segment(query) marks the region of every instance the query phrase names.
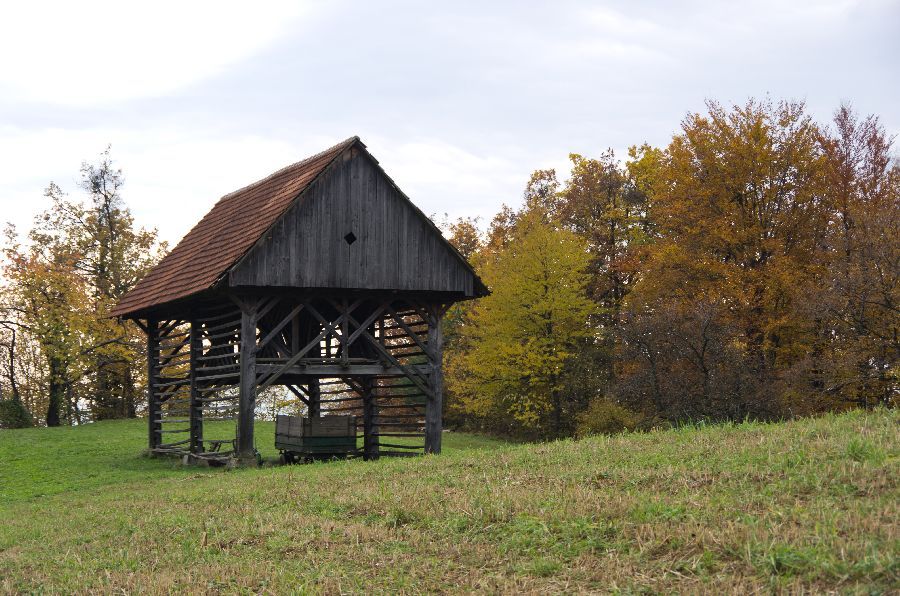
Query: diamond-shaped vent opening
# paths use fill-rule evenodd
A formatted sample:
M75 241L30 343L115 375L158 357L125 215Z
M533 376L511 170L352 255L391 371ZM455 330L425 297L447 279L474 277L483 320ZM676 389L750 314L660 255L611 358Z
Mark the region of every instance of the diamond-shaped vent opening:
M344 236L344 240L346 241L348 245L352 245L357 239L357 238L353 232L351 231Z

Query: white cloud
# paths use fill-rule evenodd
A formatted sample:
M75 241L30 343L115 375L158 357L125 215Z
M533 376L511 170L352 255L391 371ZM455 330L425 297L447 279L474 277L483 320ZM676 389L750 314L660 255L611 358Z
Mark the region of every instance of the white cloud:
M159 227L160 237L174 244L225 194L261 178L282 167L325 149L343 139L311 135L295 141L254 135L224 136L217 132L194 129L102 129L70 130L54 128L34 131L0 128L0 162L7 166L0 178L4 194L0 198L0 222L12 221L25 230L35 214L47 206L41 192L52 179L76 198L80 192L76 186L79 164L96 156L110 142L113 156L126 175L123 195L140 225ZM532 166L527 160L507 157L493 146L484 155L438 140L406 141L375 135L362 137L364 142L399 186L427 214L458 216L479 216L488 221L501 201L517 202Z
M266 176L276 170L333 144L335 140L309 139L301 145L258 136L218 137L172 130L146 132L143 136L132 132L118 134L124 139L142 139L140 146L113 146L113 153L125 172L126 182L124 194L138 221L157 226L162 238L174 244L205 214L221 196Z
M0 24L0 56L4 56L0 72L0 90L7 100L28 100L54 104L91 106L133 98L162 96L221 72L230 65L259 51L292 29L296 32L296 19L309 11L306 4L284 0L245 2L214 0L161 0L139 3L116 0L93 0L88 2L53 2L31 1L6 4Z
M607 7L599 6L593 6L584 12L584 16L587 22L599 31L622 37L651 38L663 34L670 35L658 24L642 17L631 17Z
M159 226L162 237L176 242L220 196L358 131L387 171L425 213L492 216L502 202L518 204L531 170L556 165L560 179L567 175L569 150L593 157L609 146L618 148L645 141L664 146L685 112L703 109L703 97L742 103L748 96L807 97L816 117L826 119L841 100L852 100L862 113L881 112L890 131L900 130L894 101L899 82L889 58L899 47L891 26L898 11L888 0L807 2L683 3L484 3L477 6L429 4L416 9L388 4L307 3L298 8L286 1L262 3L209 2L9 4L0 21L0 220L26 224L41 206L41 191L51 179L72 190L82 160L92 158L109 143L126 176L125 196L142 224Z
M530 173L528 161L514 158L520 153L514 149L490 146L485 148L484 152L477 152L436 139L428 139L408 142L374 136L363 140L385 170L412 200L427 214L441 216L446 213L453 219L462 216L476 216L490 220L500 202L518 202Z
M80 164L97 156L108 144L112 144L112 157L124 171L126 183L122 194L141 225L159 228L160 237L174 243L208 211L218 198L227 193L265 176L282 166L289 164L332 144L336 140L311 137L298 144L255 136L220 137L197 130L96 128L81 130L51 128L35 131L2 128L0 132L0 162L5 164L0 180L3 194L0 198L0 223L11 221L24 230L36 214L48 205L41 192L53 180L74 197L80 193L76 186Z

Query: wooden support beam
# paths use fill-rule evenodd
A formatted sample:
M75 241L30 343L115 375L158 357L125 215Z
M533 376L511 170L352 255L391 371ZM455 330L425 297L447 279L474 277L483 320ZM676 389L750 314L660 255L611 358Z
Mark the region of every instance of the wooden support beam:
M396 323L408 334L407 337L411 338L414 342L422 351L427 353L429 350L419 337L409 326L403 319L403 317L397 314L395 310L389 306L388 311L391 315Z
M376 423L377 410L374 393L372 389L374 385L374 378L365 378L360 381L362 391L364 432L364 459L367 460L377 459L379 447L378 442L378 427Z
M288 384L286 386L289 391L296 397L302 401L308 408L310 404L309 398L302 393L297 386L292 385Z
M298 352L293 355L281 368L274 371L259 384L259 389L264 390L286 371L302 359L309 350L319 346L320 342L337 328L341 323L344 317L349 317L351 312L363 302L362 298L353 302L344 313L335 321L327 321L310 303L306 303L306 309L323 324L323 330L311 341Z
M360 335L372 344L378 354L390 363L390 364L404 372L408 379L414 383L426 395L431 393L431 389L425 379L422 378L417 375L414 367L402 363L374 337L367 332L365 332ZM348 320L359 328L367 329L366 327L359 324L351 315L347 314Z
M375 310L361 323L359 323L349 316L350 312L346 308L343 312L347 315L346 320L347 322L352 321L357 326L356 330L347 337L341 341L346 343L347 346L353 344L360 335L364 333L369 333L369 328L379 317L383 316L383 312L388 306L390 302L385 301Z
M157 346L160 351L160 355L159 364L160 368L171 365L178 364L177 360L185 355L181 350L186 346L187 342L185 342L177 346L163 346L157 341ZM164 356L161 354L164 349L168 353Z
M345 297L341 302L341 312L348 315L341 318L341 336L340 357L342 365L346 365L349 364L349 354L350 342L348 341L349 335L349 321L348 302Z
M291 357L293 353L282 340L280 337L276 337L270 340L271 347L275 352L285 358ZM262 352L261 348L258 348L258 353Z
M294 308L291 312L272 328L268 332L266 336L259 341L258 348L261 349L264 347L283 330L285 326L296 318L305 305L301 303Z
M190 344L189 348L190 360L190 415L190 452L195 453L203 452L203 404L199 401L201 397L198 380L201 365L197 358L202 355L202 340L200 324L197 320L191 320L190 325Z
M300 346L300 319L299 313L294 316L291 322L291 336L290 334L291 342L291 353L294 354L299 350Z
M443 309L439 307L433 307L429 309L428 346L428 355L432 363L432 368L428 383L430 391L426 396L425 421L425 453L439 454L441 450L442 428L442 398L443 386L442 363L443 340L442 323Z
M256 459L256 453L254 443L254 424L257 386L256 363L256 345L258 301L251 299L241 300L241 319L240 352L239 409L237 431L237 444L236 448L238 459L243 460Z
M309 382L308 386L309 404L308 402L309 417L317 417L321 416L321 391L318 378L312 378Z
M280 303L282 297L274 296L267 300L264 300L257 303L257 321L258 321L268 314L272 309Z
M147 320L147 368L148 390L147 400L148 406L148 443L149 449L154 450L162 443L160 416L161 412L160 402L157 396L159 392L158 382L159 366L159 323L154 320Z
M159 339L167 337L181 322L180 320L176 319L174 320L169 320L158 322L158 332L157 336Z
M261 377L267 379L271 377L264 377L269 370L276 369L280 378L285 375L312 375L324 378L348 376L370 376L374 375L383 376L407 376L412 373L425 377L431 373L432 364L394 366L381 364L350 364L343 367L338 359L333 364L321 363L314 363L308 364L300 363L286 368L280 365L256 363ZM264 385L260 384L260 390L268 387L271 383Z

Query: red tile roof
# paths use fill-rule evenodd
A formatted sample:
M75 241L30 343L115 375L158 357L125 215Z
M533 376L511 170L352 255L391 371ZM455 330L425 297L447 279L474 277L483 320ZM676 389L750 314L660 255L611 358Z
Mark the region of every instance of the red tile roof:
M293 202L328 165L334 159L356 143L361 143L358 137L352 137L333 147L278 171L265 178L222 197L207 214L176 246L169 254L125 295L111 312L112 316L126 316L193 295L211 288L289 207Z

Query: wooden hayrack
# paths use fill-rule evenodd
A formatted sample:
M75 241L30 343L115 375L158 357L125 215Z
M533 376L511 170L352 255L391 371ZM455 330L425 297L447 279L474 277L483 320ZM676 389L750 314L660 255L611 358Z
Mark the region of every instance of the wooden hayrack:
M310 417L354 415L361 446L357 453L367 458L440 452L442 395L442 316L451 303L488 293L470 266L390 179L356 137L222 198L160 264L120 301L113 314L137 321L147 333L149 448L156 453L191 454L195 459L255 461L254 424L259 393L274 387L287 387Z

